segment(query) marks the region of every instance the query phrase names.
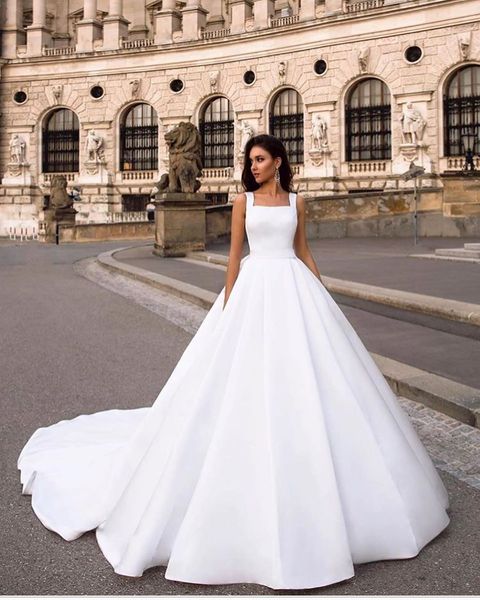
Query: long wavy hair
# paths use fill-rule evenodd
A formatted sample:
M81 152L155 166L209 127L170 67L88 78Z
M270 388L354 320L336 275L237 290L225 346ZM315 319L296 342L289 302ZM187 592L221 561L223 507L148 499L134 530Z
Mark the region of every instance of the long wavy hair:
M244 191L256 191L261 186L256 181L251 170L250 151L253 146L259 146L268 152L274 158L281 158L281 164L279 168L280 180L281 187L288 192L293 192L292 183L293 175L284 144L277 137L267 134L260 134L253 137L246 143L244 153L244 165L241 180Z

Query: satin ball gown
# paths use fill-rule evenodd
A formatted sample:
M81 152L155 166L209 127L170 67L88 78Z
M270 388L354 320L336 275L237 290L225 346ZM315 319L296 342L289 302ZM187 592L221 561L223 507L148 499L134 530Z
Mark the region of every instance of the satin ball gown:
M44 526L70 541L93 529L100 548L115 573L136 578L153 566L166 566L165 579L202 584L256 583L275 589L305 589L329 585L355 576L354 563L413 557L448 525L448 495L443 482L397 398L353 328L322 283L296 255L292 246L297 225L296 194L290 192L288 206L255 206L253 192L247 192L246 229L250 252L241 262L239 274L224 309L223 288L151 407L106 410L41 427L28 439L18 458L23 494L31 494L32 509Z

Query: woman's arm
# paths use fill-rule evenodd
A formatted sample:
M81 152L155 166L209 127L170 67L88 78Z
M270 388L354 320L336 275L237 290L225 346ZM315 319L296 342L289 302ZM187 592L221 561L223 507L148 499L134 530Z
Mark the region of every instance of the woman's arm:
M305 264L318 278L323 283L323 282L314 259L309 248L306 235L306 217L305 202L303 197L297 194L297 199L296 201L298 222L294 240L294 246L297 257L302 260Z
M246 195L244 192L235 197L233 204L231 222L231 236L229 257L226 275L224 305L225 306L238 275L240 267L241 255L243 248L245 236Z

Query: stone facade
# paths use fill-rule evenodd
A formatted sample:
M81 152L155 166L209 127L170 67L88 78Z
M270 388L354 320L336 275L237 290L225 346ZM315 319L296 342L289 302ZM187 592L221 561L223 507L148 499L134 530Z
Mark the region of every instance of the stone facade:
M377 212L403 213L407 195L410 208L413 182L401 178L412 160L424 167L425 210L435 213L436 233L439 219L453 217L444 205L444 172L462 170L463 157L444 156L444 118L443 99L446 83L457 70L468 65L480 65L479 1L475 0L369 0L358 2L350 0L303 0L299 11L298 3L267 0L211 0L179 2L166 0L162 3L120 0L72 2L68 13L62 0L33 0L33 6L21 0L4 0L0 81L0 236L9 222L43 218L44 196L48 196L51 173L42 173L43 122L52 111L63 106L76 113L79 123L79 172L68 173L69 185L80 187L77 223L103 223L107 214L122 212L122 195L149 194L161 174L167 171L167 148L163 138L165 131L182 120L198 124L205 104L220 95L230 100L236 124L246 120L256 133L269 132L269 114L272 100L281 89L295 89L303 104L304 161L294 166L296 190L321 204L310 213L337 220L345 216L363 218L372 202ZM345 146L347 99L354 85L367 78L380 79L391 93L391 159L347 161ZM120 171L120 126L126 110L140 101L152 105L158 116L158 169L143 171ZM243 161L241 150L242 130L235 126L234 160L231 167L204 169L201 192L234 195L241 190L240 177ZM462 205L472 224L469 232L477 235L480 210L477 179L475 191L457 203L455 218L462 218ZM87 137L92 129L102 143L102 160L89 160ZM404 52L411 47L421 48L421 59L408 63ZM421 140L406 134L408 122L421 125ZM313 67L318 60L326 61L326 71L319 76ZM178 93L169 88L173 79L180 79L184 85ZM255 73L254 83L245 83L243 77L248 70ZM319 139L315 123L324 124L326 135ZM357 192L363 197L355 204L346 197ZM98 98L91 96L95 85L104 91ZM375 195L384 192L380 208ZM364 196L370 189L375 194L367 201ZM402 199L386 203L384 197ZM16 145L12 151L12 138L16 133Z

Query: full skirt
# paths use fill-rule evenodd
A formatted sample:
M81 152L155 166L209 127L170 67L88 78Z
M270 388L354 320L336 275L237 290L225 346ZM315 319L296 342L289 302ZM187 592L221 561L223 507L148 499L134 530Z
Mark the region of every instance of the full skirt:
M127 410L113 409L80 416L37 429L22 449L18 462L24 494L31 494L32 508L44 526L70 541L95 528L99 546L116 573L139 578L150 567L164 565L166 579L204 584L257 583L276 589L316 588L355 576L353 565L372 561L413 557L448 525L448 496L445 486L407 416L367 349L325 287L300 259L245 258L225 309L223 288L152 406Z

